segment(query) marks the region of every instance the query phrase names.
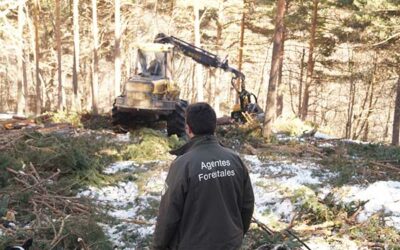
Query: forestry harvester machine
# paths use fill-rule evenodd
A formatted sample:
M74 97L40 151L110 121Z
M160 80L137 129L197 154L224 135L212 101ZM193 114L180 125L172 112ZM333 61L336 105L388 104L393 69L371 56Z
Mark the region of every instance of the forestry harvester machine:
M249 114L257 114L262 112L261 108L257 105L257 99L255 95L247 91L244 84L245 77L243 73L229 66L227 60L221 60L218 56L184 41L178 38L160 33L156 37L153 43L138 44L137 49L137 58L133 76L125 83L123 93L115 99L112 110L112 121L113 125L120 125L126 127L138 123L145 123L163 120L167 120L167 129L168 135L177 134L179 137L185 135L185 113L188 102L184 100L179 99L180 90L176 84L172 79L172 57L174 48L195 61L207 67L221 68L225 71L233 73L231 83L233 87L237 92L239 96L239 104L234 107L231 113L231 117L236 120L245 122ZM235 83L239 80L241 84L241 89L239 90Z

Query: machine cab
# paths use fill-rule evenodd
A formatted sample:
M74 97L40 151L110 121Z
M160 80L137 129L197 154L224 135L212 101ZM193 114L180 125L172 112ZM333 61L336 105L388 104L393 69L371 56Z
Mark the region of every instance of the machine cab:
M134 68L135 72L134 73L135 76L157 79L172 78L171 65L167 60L171 60L171 56L173 48L173 45L167 44L151 43L138 44L136 64Z

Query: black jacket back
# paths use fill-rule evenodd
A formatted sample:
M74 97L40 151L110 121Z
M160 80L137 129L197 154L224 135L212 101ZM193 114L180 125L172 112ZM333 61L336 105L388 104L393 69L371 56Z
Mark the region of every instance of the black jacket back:
M241 246L243 235L248 230L254 207L254 196L248 172L240 158L235 152L220 145L214 136L194 137L184 148L182 153L172 164L167 177L158 217L154 238L154 249L189 249L193 250L200 249L237 249Z

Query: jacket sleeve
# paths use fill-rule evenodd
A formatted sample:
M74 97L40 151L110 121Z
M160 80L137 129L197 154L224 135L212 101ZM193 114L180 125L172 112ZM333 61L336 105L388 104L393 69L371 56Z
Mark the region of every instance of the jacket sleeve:
M186 179L184 176L184 166L178 166L175 161L171 166L165 184L163 194L161 201L154 234L153 249L168 249L170 244L173 237L177 232L178 228L181 218L183 210L184 202L187 190Z
M243 233L245 234L248 230L250 226L251 220L253 214L254 206L254 195L252 186L251 182L247 168L246 168L243 163L244 173L244 183L243 198L243 202L241 212L242 221L243 225Z

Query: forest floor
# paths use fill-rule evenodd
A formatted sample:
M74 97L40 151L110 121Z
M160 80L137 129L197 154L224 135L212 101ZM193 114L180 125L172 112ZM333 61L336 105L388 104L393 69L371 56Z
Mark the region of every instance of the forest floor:
M162 124L156 128L139 128L124 134L115 133L110 129L108 117L95 117L87 115L53 119L53 123L13 130L0 130L0 250L10 244L20 244L29 237L34 239L33 249L76 249L80 247L90 249L148 249L151 243L160 199L160 195L169 166L174 157L168 151L184 143L175 136L166 137ZM358 142L329 137L319 133L305 134L294 136L292 130L281 131L275 135L273 142L265 143L261 138L259 124L244 125L232 125L218 126L217 136L223 144L239 152L249 170L256 198L256 206L252 225L244 240L243 249L269 249L270 245L283 243L294 249L400 249L400 148L386 145Z

